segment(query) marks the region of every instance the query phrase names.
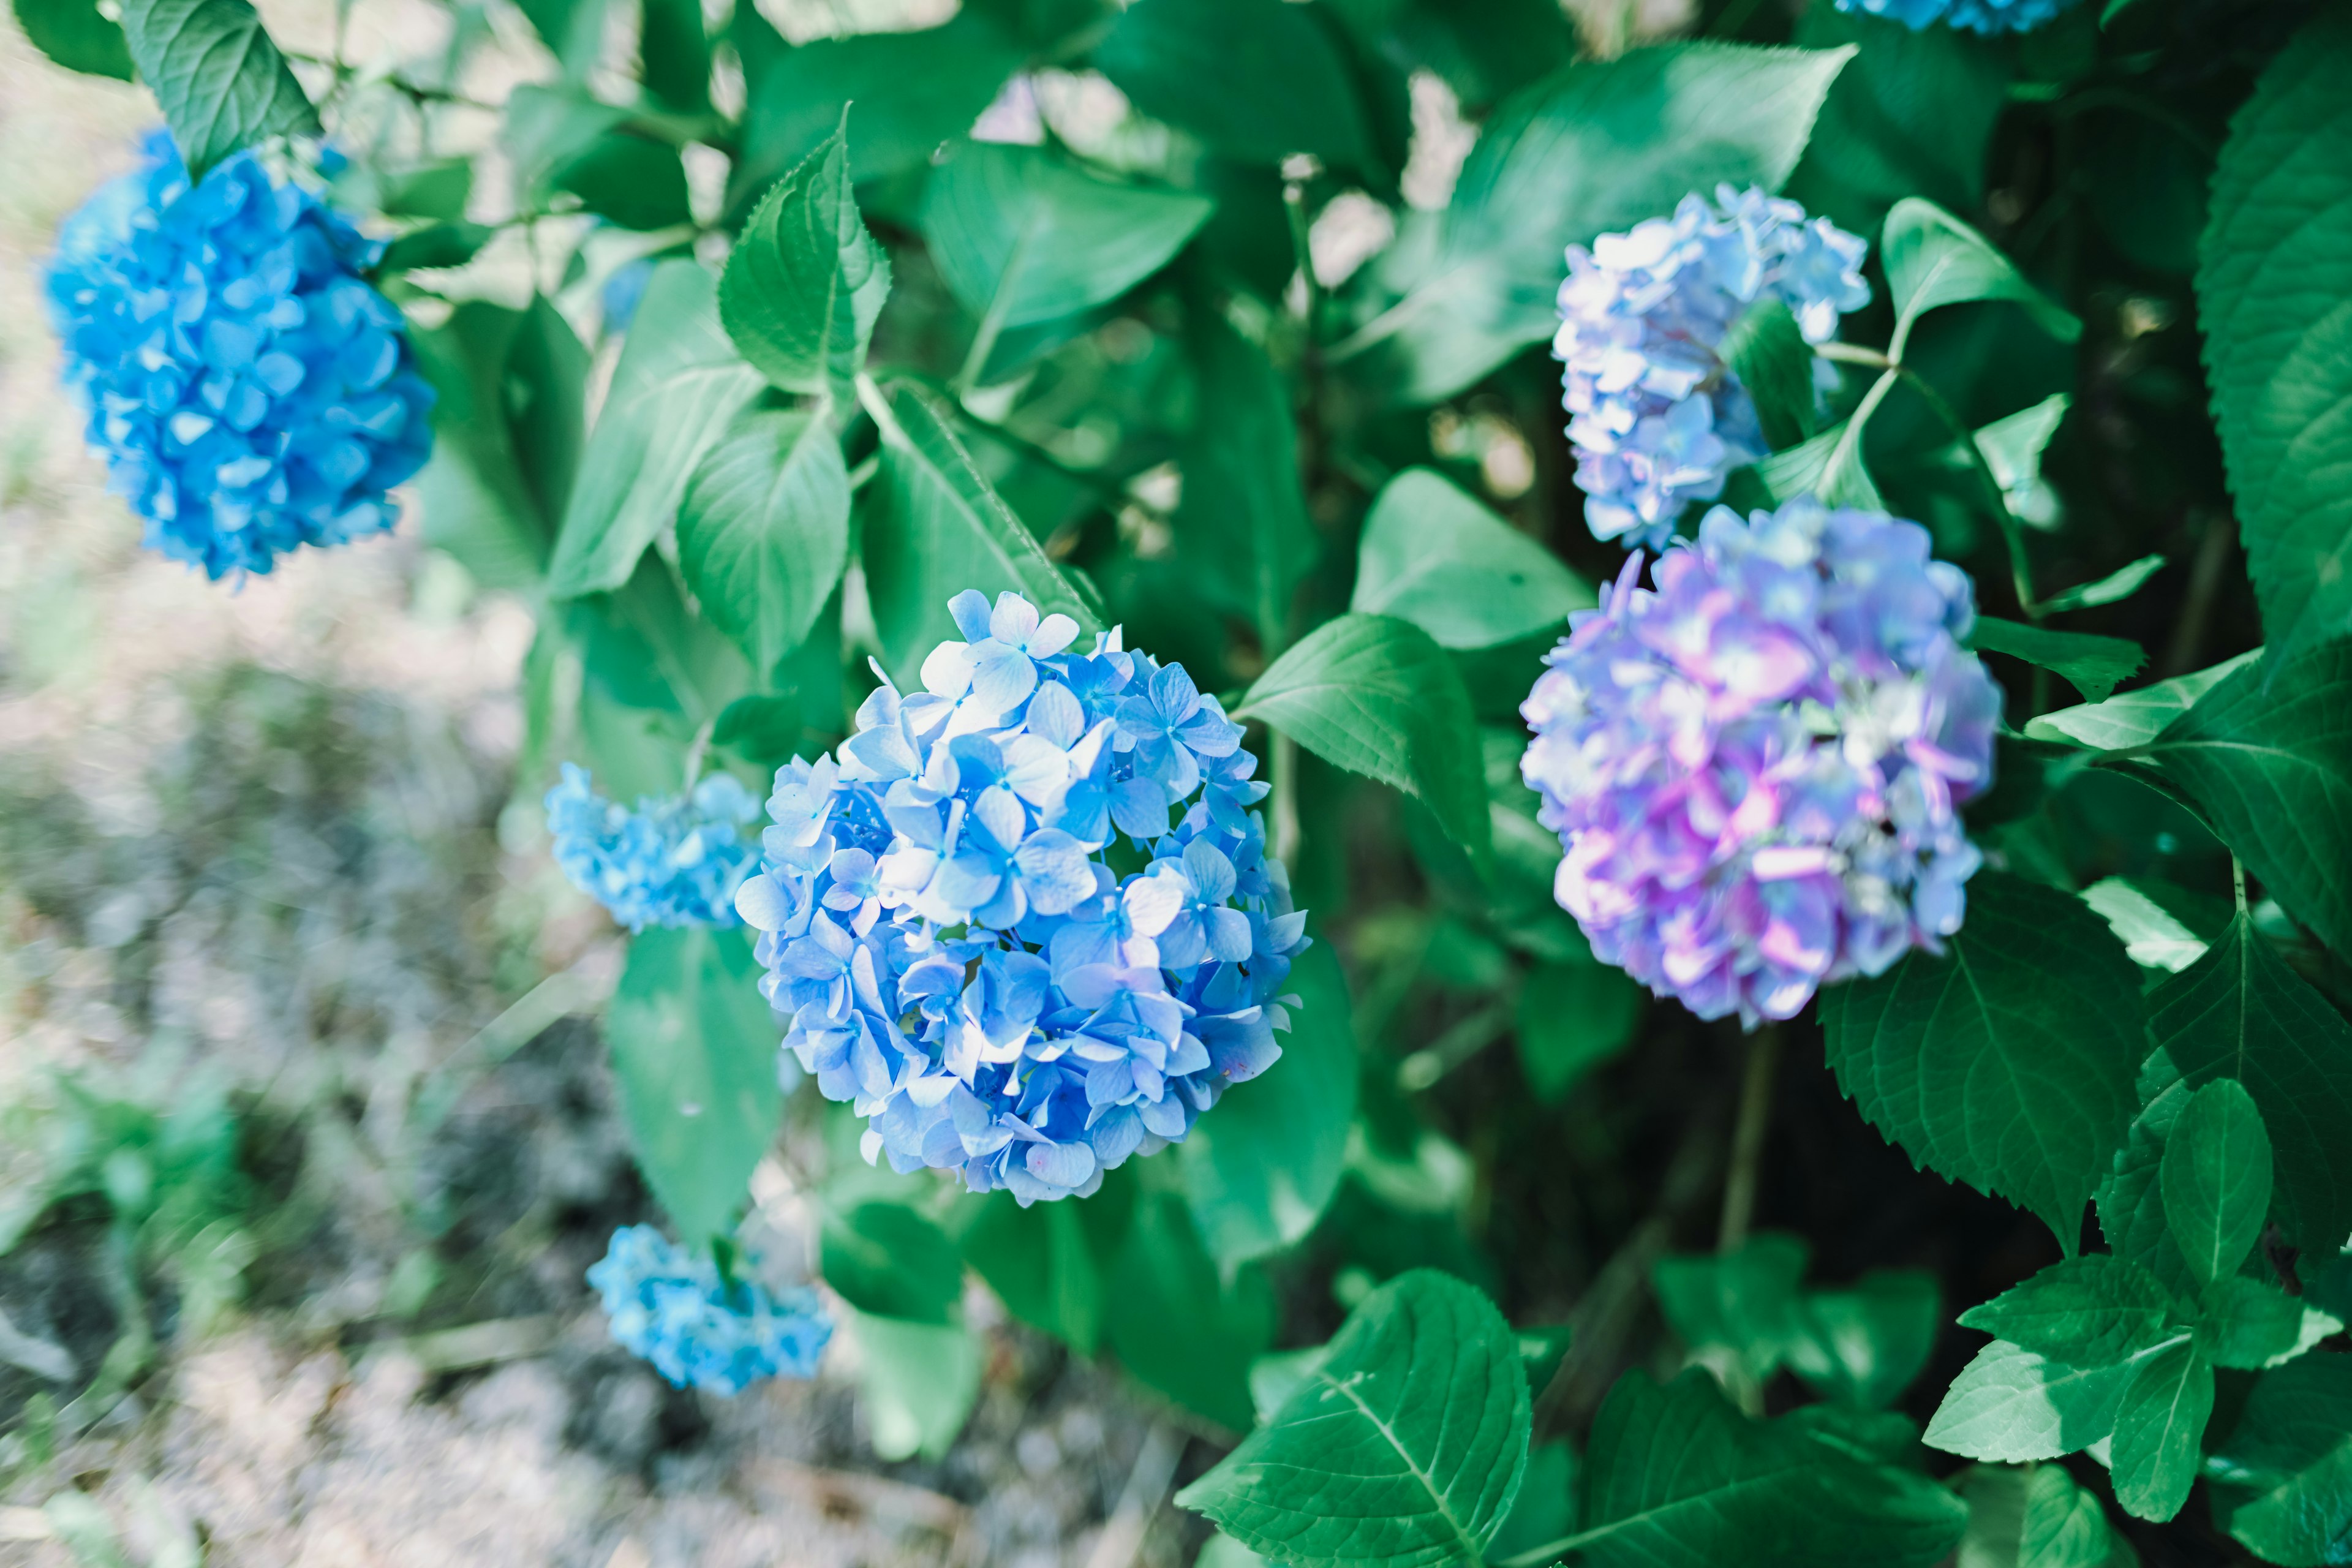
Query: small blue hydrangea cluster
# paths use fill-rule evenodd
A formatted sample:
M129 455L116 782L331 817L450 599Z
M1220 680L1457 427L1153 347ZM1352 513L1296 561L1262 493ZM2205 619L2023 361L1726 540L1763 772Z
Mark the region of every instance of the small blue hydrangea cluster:
M1917 31L1940 21L1957 28L1990 35L2027 31L2045 25L2070 8L2076 0L1835 0L1838 10L1866 14L1895 20Z
M109 460L111 485L146 519L147 546L202 567L211 577L269 572L277 556L304 544L334 545L390 529L397 515L386 491L414 475L429 455L432 390L415 371L399 311L358 275L381 251L301 185L276 181L250 152L226 160L193 188L168 137L150 139L143 167L104 186L63 225L47 282L52 315L66 350L65 379L89 405L88 438Z
M644 797L633 811L593 794L590 773L574 764L564 763L562 781L543 799L556 861L572 883L604 905L615 919L637 931L647 926L732 926L738 923L733 905L736 889L757 860L756 848L739 831L761 814L758 800L730 775L718 772L701 780L689 797Z
M1727 472L1767 453L1752 398L1716 352L1729 326L1759 298L1775 294L1788 305L1809 342L1834 338L1841 315L1866 304L1871 292L1859 272L1867 244L1789 200L1720 184L1714 205L1696 192L1682 200L1672 217L1643 221L1628 233L1600 236L1590 249L1571 246L1557 301L1562 319L1553 349L1565 366L1565 403L1589 528L1600 539L1620 539L1630 548L1662 549L1687 503L1717 498ZM1834 386L1832 367L1816 359L1817 380Z
M1827 509L1809 497L1744 521L1726 507L1709 511L1694 543L1677 541L1656 563L1654 592L1636 587L1643 556L1633 553L1600 608L1577 613L1521 711L1535 732L1521 770L1566 848L1555 891L1602 959L1710 1019L1736 1011L1747 1025L1794 1016L1822 984L1883 972L1915 945L1936 952L1964 919L1966 881L1980 863L1954 808L1990 784L2000 689L1961 642L1974 624L1972 585L1958 568L1931 560L1925 529L1876 512Z
M1278 1058L1290 961L1308 944L1282 867L1265 856L1255 760L1215 699L1200 693L1183 668L1125 648L1116 629L1076 654L1077 625L1007 593L994 604L968 590L950 608L966 640L941 643L921 666L922 690L903 694L885 679L837 753L778 770L761 873L742 884L736 906L761 936L762 987L791 1025L786 1041L826 1093L869 1120L864 1152L899 1169L955 1168L972 1190L1009 1189L1024 1203L1094 1192L1108 1169L1182 1138L1228 1084L1260 1074Z
M647 1362L672 1384L730 1397L754 1382L775 1376L812 1377L834 1328L814 1290L801 1287L775 1296L754 1281L723 1278L710 1258L674 1245L650 1226L616 1229L604 1258L587 1270L587 1280L599 1293L614 1340Z

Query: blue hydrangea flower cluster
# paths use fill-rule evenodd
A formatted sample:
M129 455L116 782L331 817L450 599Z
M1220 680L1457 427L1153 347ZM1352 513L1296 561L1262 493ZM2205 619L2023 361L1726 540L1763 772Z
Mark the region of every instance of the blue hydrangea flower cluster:
M399 312L358 275L381 251L301 185L276 180L249 152L217 165L194 188L168 137L149 140L143 167L104 186L63 225L47 281L51 312L66 351L65 380L88 403L88 439L109 461L111 484L146 521L147 546L201 567L211 576L268 573L278 555L304 544L334 545L391 529L397 512L386 491L415 474L429 455L432 390L415 371Z
M1116 629L1075 653L1077 625L1006 593L994 604L968 590L950 605L965 640L941 643L921 666L922 690L902 693L886 679L858 710L856 733L814 765L797 759L777 773L761 873L742 884L736 907L761 935L762 987L791 1026L785 1041L831 1099L850 1101L869 1122L864 1152L899 1169L954 1168L972 1190L1010 1189L1023 1203L1093 1193L1107 1170L1182 1138L1228 1084L1260 1074L1278 1058L1290 961L1308 944L1282 867L1266 857L1257 803L1266 793L1237 725L1177 667L1124 648Z
M616 1229L604 1258L587 1270L587 1280L599 1293L614 1340L651 1364L670 1384L730 1397L754 1382L775 1376L813 1377L834 1327L814 1291L803 1287L774 1295L754 1281L722 1278L711 1258L672 1244L651 1226Z
M1965 882L1980 863L1954 809L1990 784L2000 690L1962 642L1974 623L1972 586L1962 571L1931 559L1925 529L1876 512L1828 509L1808 497L1745 521L1720 506L1703 520L1696 543L1678 542L1657 561L1654 591L1637 587L1643 555L1633 554L1600 608L1578 613L1521 710L1536 734L1523 759L1523 777L1543 798L1541 820L1564 840L1555 892L1602 959L1710 1019L1736 1011L1747 1025L1794 1016L1822 984L1883 972L1914 945L1936 952L1965 915Z
M1568 250L1569 273L1557 295L1562 321L1553 348L1565 367L1565 405L1589 526L1595 536L1653 550L1664 547L1686 504L1719 496L1726 474L1767 454L1752 398L1716 352L1730 324L1760 298L1775 294L1788 305L1809 342L1834 338L1841 315L1867 304L1871 292L1859 272L1867 244L1793 202L1724 184L1713 205L1695 192L1673 214ZM1835 385L1832 367L1814 361L1823 388Z
M1838 9L1895 19L1917 31L1940 21L1957 28L1991 35L2027 31L2045 25L2073 6L2076 0L1834 0Z
M703 779L688 797L643 797L633 811L595 795L587 771L565 763L562 781L543 799L555 859L571 881L635 931L648 926L732 926L738 923L733 905L735 891L758 858L755 847L739 831L761 814L758 800L730 775L719 772Z

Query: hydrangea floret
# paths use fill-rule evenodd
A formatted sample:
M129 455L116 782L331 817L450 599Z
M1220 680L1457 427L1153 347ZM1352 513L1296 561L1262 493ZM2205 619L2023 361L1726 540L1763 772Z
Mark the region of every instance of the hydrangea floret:
M1956 566L1931 560L1929 534L1916 523L1869 511L1829 509L1808 497L1744 521L1720 506L1704 518L1696 542L1676 542L1656 563L1654 590L1637 586L1643 557L1634 552L1598 609L1579 612L1521 710L1535 732L1522 771L1566 848L1555 891L1601 959L1709 1018L1737 1012L1746 1025L1794 1016L1822 984L1883 972L1914 946L1937 952L1965 915L1965 883L1980 863L1954 808L1990 784L2000 690L1963 643L1975 620L1971 583Z
M774 1294L755 1281L722 1275L711 1258L675 1245L649 1225L616 1229L604 1258L587 1270L587 1280L599 1293L614 1340L651 1364L671 1384L730 1397L754 1382L777 1376L813 1377L834 1327L815 1291L803 1286Z
M416 372L399 311L360 276L382 250L299 183L276 177L249 152L218 164L193 187L167 136L150 138L142 167L102 187L63 225L47 280L49 307L65 350L65 381L88 405L88 439L107 459L112 487L145 519L147 546L203 568L211 577L269 572L278 555L302 545L335 545L391 529L397 510L386 492L415 473L430 452L432 390Z
M1181 1139L1228 1085L1263 1073L1278 1057L1291 960L1308 944L1281 864L1267 858L1258 803L1267 792L1238 725L1177 666L1125 647L1116 628L1076 652L1077 624L1007 593L993 604L968 590L950 605L964 640L943 642L921 664L921 689L903 692L886 678L858 710L856 731L835 752L778 770L761 872L742 884L736 907L761 934L762 987L790 1025L786 1043L827 1094L868 1120L864 1153L900 1169L953 1169L972 1190L1010 1189L1023 1203L1093 1193L1109 1168Z
M543 799L555 859L569 879L635 931L650 925L731 927L739 923L733 902L736 889L758 860L758 848L740 830L761 815L759 801L740 782L721 772L706 776L687 797L642 797L634 811L594 794L591 774L575 764L564 763L562 780Z
M1553 348L1564 369L1564 397L1588 524L1594 535L1638 548L1662 549L1688 502L1716 499L1730 469L1762 458L1767 451L1752 397L1717 353L1729 326L1758 300L1775 295L1788 306L1808 342L1822 343L1835 337L1841 315L1866 305L1871 292L1859 273L1867 243L1788 200L1724 184L1712 204L1696 192L1685 197L1674 214L1568 249L1569 274L1557 295L1561 321ZM1817 386L1835 386L1833 367L1815 359Z
M2022 32L2042 26L2071 8L2077 0L1835 0L1837 9L1894 19L1917 31L1940 22L1958 28L1990 35Z

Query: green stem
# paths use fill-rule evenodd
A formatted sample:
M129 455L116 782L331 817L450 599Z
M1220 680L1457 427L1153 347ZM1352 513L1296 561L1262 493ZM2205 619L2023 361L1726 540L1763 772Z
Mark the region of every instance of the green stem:
M2233 855L2231 864L2235 909L2237 916L2243 917L2247 914L2249 907L2244 868L2242 862Z
M1409 1094L1426 1090L1507 1032L1512 1011L1507 1003L1496 1001L1446 1029L1429 1046L1405 1058L1396 1072L1399 1089Z
M1769 1023L1749 1040L1718 1229L1718 1252L1735 1252L1746 1242L1752 1220L1760 1177L1760 1163L1769 1126L1773 1085L1780 1051L1780 1030Z
M1952 405L1916 371L1900 364L1888 374L1900 375L1922 398L1963 449L1985 492L1985 499L2000 530L2011 566L2013 587L2022 614L2038 624L2045 613L2040 608L2032 583L2031 566L2021 525L2008 504L2006 494L1977 440Z

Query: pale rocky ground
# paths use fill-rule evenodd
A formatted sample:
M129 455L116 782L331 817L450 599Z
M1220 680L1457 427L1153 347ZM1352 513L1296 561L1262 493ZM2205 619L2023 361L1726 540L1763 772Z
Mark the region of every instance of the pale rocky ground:
M677 1394L609 1343L580 1274L614 1223L643 1216L591 1025L484 1028L548 975L571 977L541 999L590 1012L615 966L609 922L563 887L514 815L499 832L521 725L513 689L531 623L520 605L482 596L403 532L337 552L306 554L236 591L137 550L137 523L104 489L58 383L36 272L58 218L130 156L153 113L141 92L53 70L0 18L0 1107L52 1095L55 1072L222 1074L254 1100L287 1192L261 1229L247 1301L208 1336L170 1341L134 1394L45 1461L25 1435L28 1399L69 1400L113 1335L90 1228L50 1227L0 1260L0 1310L76 1361L76 1377L52 1385L0 1360L0 1568L538 1568L966 1563L1108 1568L1187 1561L1203 1531L1164 1502L1177 1438L1113 1380L1026 1333L993 1325L981 1407L943 1461L881 1465L860 1427L846 1334L814 1384L770 1384L729 1403ZM456 1331L408 1335L389 1308L428 1211L447 1216L438 1253L481 1279ZM458 1089L446 1121L417 1117L419 1086ZM0 1197L27 1153L0 1134ZM295 35L316 17L264 7Z

